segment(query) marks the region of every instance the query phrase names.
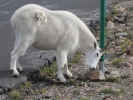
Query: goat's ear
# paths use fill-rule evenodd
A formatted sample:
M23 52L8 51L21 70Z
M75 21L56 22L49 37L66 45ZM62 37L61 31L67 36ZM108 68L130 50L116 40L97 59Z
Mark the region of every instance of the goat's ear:
M94 48L95 50L97 45L95 41L94 43Z
M42 23L46 23L47 21L47 17L44 12L40 12L42 11L38 12L37 12L38 24L40 25Z

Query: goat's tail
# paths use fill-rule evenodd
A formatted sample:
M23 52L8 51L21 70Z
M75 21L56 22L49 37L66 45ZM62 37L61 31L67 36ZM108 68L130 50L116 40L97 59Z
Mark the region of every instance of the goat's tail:
M13 15L11 19L11 23L13 30L13 31L11 35L14 33L15 33L16 29L17 20L14 20L14 19Z
M40 25L47 22L47 17L44 12L39 11L38 13L37 11L38 24L39 25Z

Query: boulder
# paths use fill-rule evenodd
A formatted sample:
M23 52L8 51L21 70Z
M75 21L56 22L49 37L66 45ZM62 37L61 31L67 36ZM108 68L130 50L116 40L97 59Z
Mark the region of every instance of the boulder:
M92 71L87 71L87 78L89 78L91 80L104 80L105 78L104 74L100 71L99 70L96 70Z
M114 27L114 23L110 21L108 22L107 23L107 29L113 29Z

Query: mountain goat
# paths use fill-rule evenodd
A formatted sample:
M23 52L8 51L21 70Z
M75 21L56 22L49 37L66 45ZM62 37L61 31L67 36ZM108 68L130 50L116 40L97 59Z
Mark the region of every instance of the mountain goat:
M66 82L66 80L63 74L70 76L68 77L72 77L72 73L68 70L67 61L67 55L70 53L74 53L80 51L84 53L86 57L86 59L85 63L91 71L95 69L102 54L99 47L95 37L94 36L85 24L77 17L73 14L69 12L65 11L52 11L38 5L34 4L28 4L16 10L11 19L11 23L13 28L14 29L16 38L14 50L11 53L10 71L11 71L14 77L18 77L19 76L19 72L17 71L23 71L23 69L20 65L18 60L21 55L22 57L30 45L38 49L45 50L56 50L56 54L58 69L58 77L61 82Z

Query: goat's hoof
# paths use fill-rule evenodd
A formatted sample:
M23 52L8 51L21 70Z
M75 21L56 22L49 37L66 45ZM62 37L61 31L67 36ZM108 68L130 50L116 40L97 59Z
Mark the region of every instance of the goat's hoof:
M66 79L63 77L59 77L60 82L65 83L66 83Z
M10 70L10 71L13 75L12 76L16 78L19 77L19 73L16 69L16 71L13 69Z
M19 76L20 75L14 74L13 77L18 78Z
M69 70L65 75L69 78L71 78L73 75Z
M21 73L22 71L23 73L23 68L17 68L17 71Z
M70 79L73 75L71 72L69 72L68 76Z

